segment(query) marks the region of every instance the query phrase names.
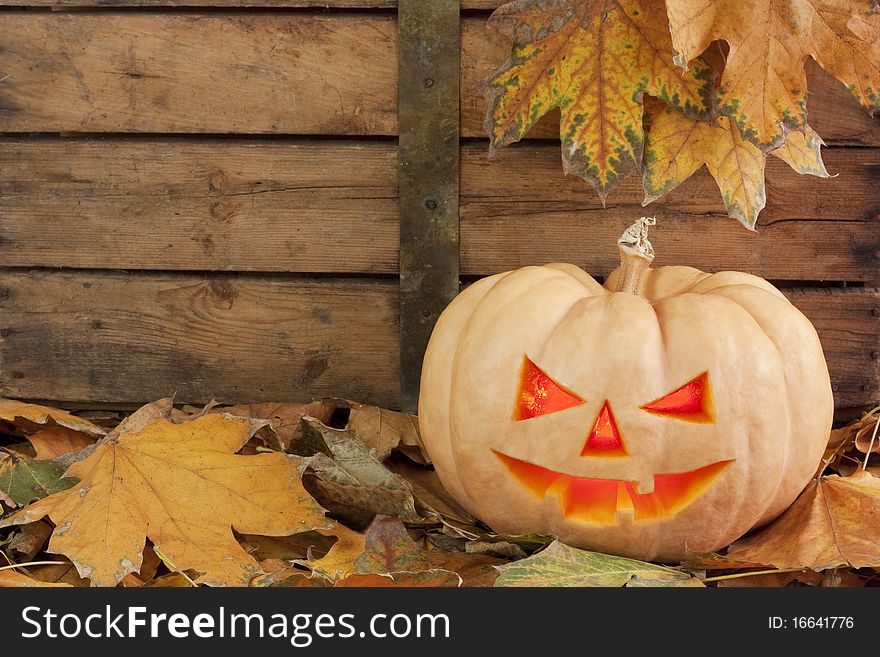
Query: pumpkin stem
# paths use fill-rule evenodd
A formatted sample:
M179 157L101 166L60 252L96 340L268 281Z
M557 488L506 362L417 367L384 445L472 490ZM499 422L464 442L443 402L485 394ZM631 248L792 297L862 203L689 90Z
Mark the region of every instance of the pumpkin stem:
M621 267L614 292L627 292L638 295L642 293L646 282L648 272L655 255L653 248L647 236L649 226L655 225L656 217L642 217L630 226L617 241L621 260Z

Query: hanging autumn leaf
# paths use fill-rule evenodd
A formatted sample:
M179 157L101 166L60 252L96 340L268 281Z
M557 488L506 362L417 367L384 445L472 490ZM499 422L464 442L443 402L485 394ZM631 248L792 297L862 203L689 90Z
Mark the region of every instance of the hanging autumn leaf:
M776 0L666 0L676 62L684 69L715 40L726 40L730 47L718 97L719 110L737 124L743 137L766 152L782 145L787 132L805 130L807 123L807 82L804 64L810 55L819 65L844 83L871 114L880 107L880 18L875 0L794 0L783 2Z
M755 145L742 139L738 128L725 117L718 118L716 125L691 119L656 99L648 99L645 105L650 127L646 139L643 181L645 192L644 206L661 197L682 183L705 164L719 188L728 214L750 229L754 229L760 212L765 205L766 199L764 176L766 157ZM784 146L770 153L786 162L798 173L829 177L821 158L822 139L807 126L807 133L795 132L789 134Z
M303 489L295 460L278 453L244 456L235 454L264 423L225 415L209 415L178 425L163 417L99 445L90 455L72 465L67 473L81 480L73 489L52 495L0 521L0 527L28 523L48 516L57 525L47 550L70 557L81 574L95 585L112 586L141 567L145 538L180 570L194 571L196 582L214 585L245 585L261 571L258 564L235 540L232 528L244 533L285 536L298 532L330 527L322 510Z
M859 470L852 477L826 476L812 481L788 510L766 529L735 543L728 551L728 558L742 561L767 565L782 569L801 568L820 570L848 565L854 567L880 567L880 478Z
M594 184L602 200L624 177L641 167L644 140L642 96L645 92L659 98L693 118L706 119L709 115L714 76L710 68L697 61L686 73L674 65L672 47L663 0L517 0L497 9L489 23L514 41L513 57L488 81L485 90L489 109L486 125L493 151L522 138L541 116L558 106L562 112L560 128L564 169Z

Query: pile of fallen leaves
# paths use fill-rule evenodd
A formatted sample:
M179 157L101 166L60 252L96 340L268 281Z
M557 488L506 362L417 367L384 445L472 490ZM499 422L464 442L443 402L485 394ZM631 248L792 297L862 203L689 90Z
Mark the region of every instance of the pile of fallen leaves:
M0 586L80 586L173 587L202 585L277 587L384 586L785 586L863 586L880 584L880 407L852 424L832 432L822 468L794 504L778 520L717 554L692 554L680 565L659 565L577 549L543 535L497 535L466 512L445 492L420 446L417 421L413 416L345 401L175 408L169 398L154 402L129 415L107 412L69 412L0 398Z

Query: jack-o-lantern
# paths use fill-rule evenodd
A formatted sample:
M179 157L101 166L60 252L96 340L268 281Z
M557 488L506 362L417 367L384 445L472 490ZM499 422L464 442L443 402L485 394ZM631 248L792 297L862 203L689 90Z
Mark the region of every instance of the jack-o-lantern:
M448 306L435 327L424 361L418 414L422 439L443 484L466 509L501 533L549 533L572 545L648 560L676 561L686 553L717 550L784 511L816 472L831 427L833 402L826 362L814 327L774 286L759 277L739 272L706 273L686 266L649 267L654 253L647 239L647 218L631 226L620 240L621 265L602 285L573 264L528 267L492 276L471 285Z

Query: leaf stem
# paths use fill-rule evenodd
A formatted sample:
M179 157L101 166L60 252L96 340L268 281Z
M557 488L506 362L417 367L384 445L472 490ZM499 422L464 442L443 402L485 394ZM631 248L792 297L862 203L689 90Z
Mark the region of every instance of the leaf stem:
M809 572L809 569L803 568L793 568L789 569L773 569L757 571L741 572L732 574L702 578L702 583L734 579L751 576L782 573L797 572Z
M0 571L11 570L21 568L25 568L33 566L46 565L65 565L67 562L55 561L33 561L35 562L30 562L18 564L12 564L5 566L0 567Z

